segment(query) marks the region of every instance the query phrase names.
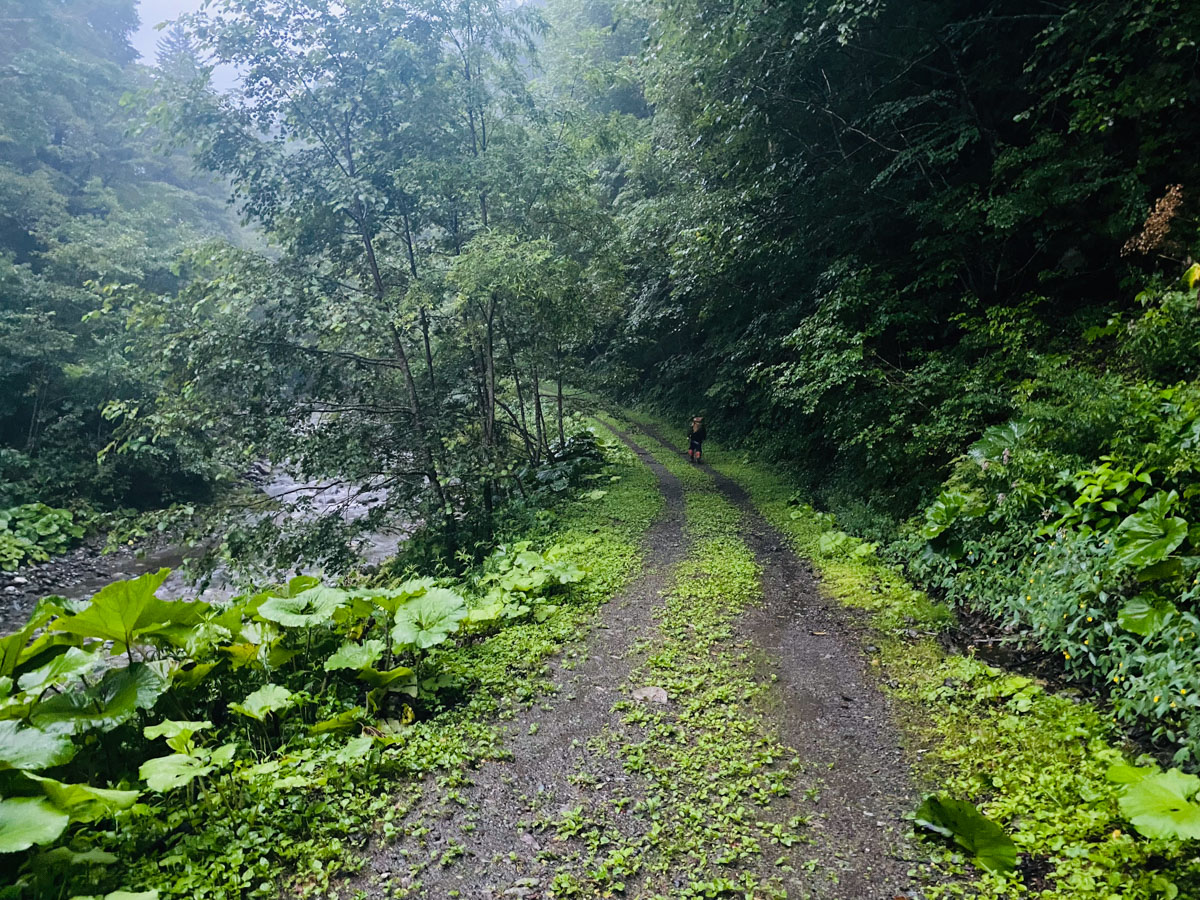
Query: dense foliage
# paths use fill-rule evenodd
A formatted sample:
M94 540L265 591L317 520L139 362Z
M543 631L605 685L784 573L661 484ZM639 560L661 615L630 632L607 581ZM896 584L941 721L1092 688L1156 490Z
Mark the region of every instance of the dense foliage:
M631 143L617 164L621 188L612 201L627 237L628 311L597 362L600 376L682 416L707 408L712 431L768 450L797 467L810 495L956 603L977 606L1059 656L1073 674L1113 690L1117 715L1149 725L1187 763L1198 758L1195 569L1200 550L1197 443L1200 310L1195 267L1200 172L1189 139L1200 95L1195 4L886 3L720 3L686 0L654 5L635 67L654 116L647 124L629 111Z
M90 500L98 505L151 506L200 491L211 473L203 460L181 455L171 439L109 455L99 467L96 456L113 440L113 426L103 411L113 401L139 402L153 386L119 319L105 314L104 284L133 284L149 291L172 293L181 281L174 261L178 250L205 235L234 235L219 189L207 179L194 176L185 160L157 154L152 133L133 134L143 117L124 98L150 84L146 72L136 66L127 38L136 21L134 0L18 1L0 5L0 240L0 505L29 501L56 502Z

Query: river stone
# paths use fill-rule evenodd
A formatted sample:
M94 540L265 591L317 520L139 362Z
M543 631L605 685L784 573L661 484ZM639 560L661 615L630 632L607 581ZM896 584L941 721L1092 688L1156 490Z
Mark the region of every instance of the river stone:
M664 704L668 702L668 696L666 691L662 687L654 686L649 686L635 689L632 693L632 697L636 700Z

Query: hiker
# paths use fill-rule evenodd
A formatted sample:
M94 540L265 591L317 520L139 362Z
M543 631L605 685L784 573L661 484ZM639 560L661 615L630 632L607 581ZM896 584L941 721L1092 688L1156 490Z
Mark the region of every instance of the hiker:
M688 452L689 458L694 462L700 462L702 455L702 444L706 436L706 432L702 416L693 416L689 431L689 445Z

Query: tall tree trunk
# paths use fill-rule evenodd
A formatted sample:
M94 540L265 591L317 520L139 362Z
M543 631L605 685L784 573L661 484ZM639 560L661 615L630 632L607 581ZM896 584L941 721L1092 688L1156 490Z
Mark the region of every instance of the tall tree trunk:
M560 346L556 348L556 358L557 368L556 375L557 389L556 393L557 413L557 422L560 445L560 449L565 447L564 418L562 348Z
M430 328L426 309L422 304L419 308L419 321L422 333L426 366L430 389L431 393L436 396L436 383L431 349Z
M421 463L435 495L447 534L453 547L454 519L437 468L425 425L422 407L407 353L400 334L395 324L389 321L389 329L394 353L402 371ZM372 240L364 222L360 221L361 235L377 298L382 306L386 295L386 290L378 264Z
M538 368L535 363L532 370L535 417L535 422L538 445L549 459L554 458L549 449L547 433L541 400L540 380Z
M518 401L520 426L527 453L531 462L535 464L539 461L540 453L540 448L535 449L530 437L526 413L524 394L520 372L516 359L508 329L504 327L503 320L501 320L501 328L515 385Z

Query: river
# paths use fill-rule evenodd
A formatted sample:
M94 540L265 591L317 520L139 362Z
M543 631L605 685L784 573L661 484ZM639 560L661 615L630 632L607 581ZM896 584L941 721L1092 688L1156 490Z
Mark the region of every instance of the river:
M187 557L199 554L201 548L165 542L102 554L103 538L92 538L75 548L46 562L0 573L0 635L12 632L23 624L39 598L54 594L73 600L86 599L111 582L166 567L174 570L157 592L164 599L201 598L212 601L227 599L245 586L226 569L219 567L211 574L203 588L189 580L179 568ZM384 488L315 481L298 481L279 470L259 469L255 481L259 489L276 502L274 517L305 520L337 514L347 521L354 521L388 498ZM395 555L398 547L412 531L411 524L360 535L355 547L365 565L376 565ZM261 571L254 580L259 584L287 578L292 572Z

